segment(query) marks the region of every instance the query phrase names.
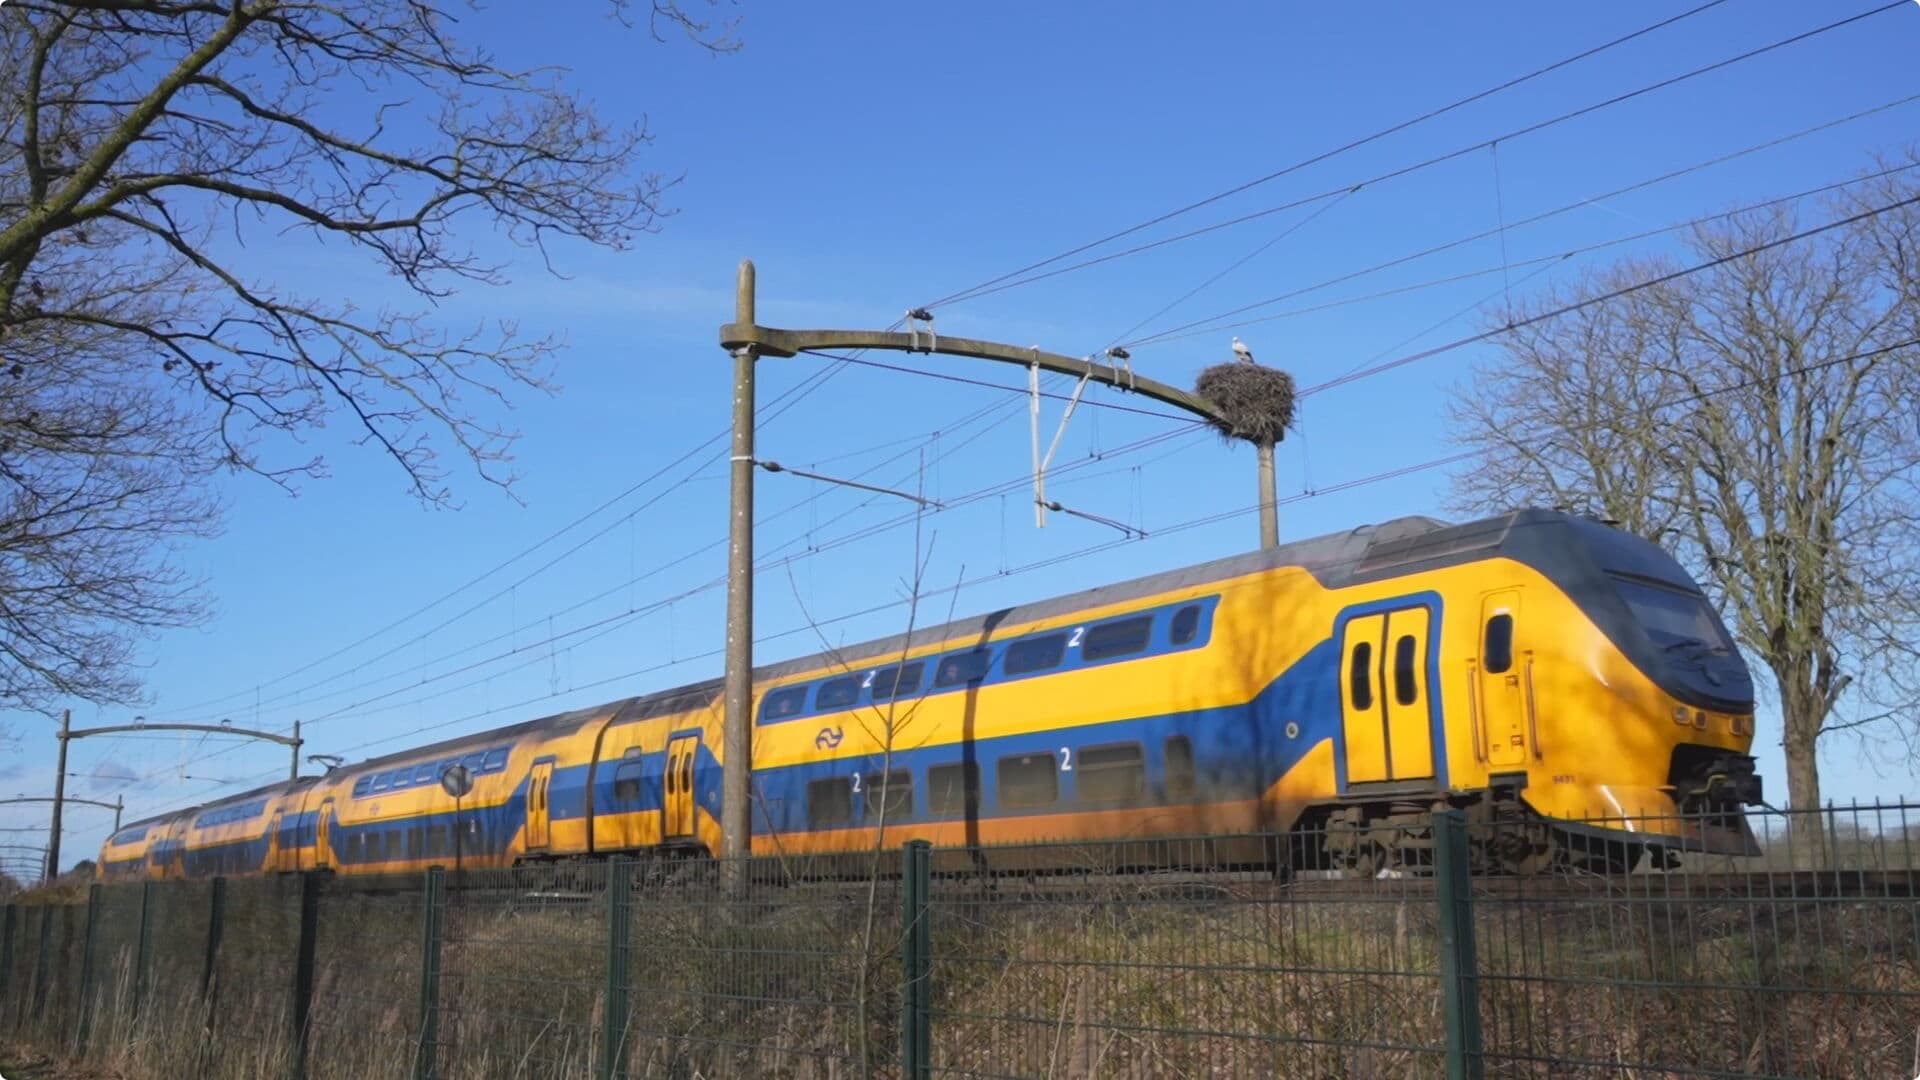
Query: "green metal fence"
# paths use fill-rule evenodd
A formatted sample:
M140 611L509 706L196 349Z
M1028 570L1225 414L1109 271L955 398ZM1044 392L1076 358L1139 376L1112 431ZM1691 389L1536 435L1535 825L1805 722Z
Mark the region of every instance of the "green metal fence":
M18 901L0 907L0 1029L19 1042L152 1074L218 1077L1385 1077L1913 1077L1920 1068L1920 809L1877 807L1756 818L1763 854L1739 858L1684 855L1678 866L1606 873L1563 867L1525 878L1488 874L1477 855L1492 828L1454 812L1373 827L1365 838L1401 852L1366 872L1277 872L1271 858L1300 838L1224 837L874 852L827 859L633 860L341 881L320 877L92 886L83 904ZM1606 858L1641 855L1638 846L1604 849Z

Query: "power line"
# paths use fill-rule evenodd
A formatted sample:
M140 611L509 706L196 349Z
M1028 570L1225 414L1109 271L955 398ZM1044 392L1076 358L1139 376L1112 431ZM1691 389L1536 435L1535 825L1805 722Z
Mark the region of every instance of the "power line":
M308 727L327 719L338 719L369 703L405 693L429 682L479 668L491 662L512 657L563 638L597 628L599 632L575 645L604 636L640 615L666 607L697 594L717 588L724 583L724 578L716 578L677 596L645 608L626 612L534 642L414 684L396 689L307 721ZM910 514L840 536L807 551L757 565L756 572L793 564L806 558L845 546L899 527L912 519ZM494 678L536 664L544 658L536 655L515 666L474 681L421 697L394 707L415 705L490 681ZM949 510L972 504L999 492L1025 483L1027 479L1023 476L962 497L947 504ZM143 780L218 757L242 746L234 745L189 758L185 761L148 773ZM1116 456L1163 441L1167 435L1151 436L1133 444L1116 448L1108 456ZM1087 463L1082 462L1065 465L1059 472L1068 474ZM950 448L950 452L956 452L989 428ZM838 360L851 359L830 355L826 358ZM790 540L779 547L790 547L794 541ZM366 717L372 713L353 714ZM877 496L865 501L870 504Z
M1347 184L1261 210L1051 270L974 291L959 299L969 300L1096 266L1260 219L1295 208L1349 194L1362 188L1391 180L1484 150L1501 142L1527 135L1630 99L1847 25L1851 22L1905 5L1906 0L1896 2L1665 80L1600 102L1356 182ZM959 301L947 300L948 307Z
M1367 378L1472 344L1492 339L1515 330L1599 304L1607 303L1638 291L1663 284L1779 247L1857 223L1920 202L1919 194L1883 206L1851 215L1711 259L1518 320L1511 320L1503 326L1340 376L1303 390L1299 396L1305 397Z
M1228 318L1460 247L1495 235L1499 229L1487 229L1312 284L1121 343L1129 348L1187 337L1186 331L1200 328L1208 333L1261 321L1211 325ZM1676 179L1872 115L1919 101L1919 93L1699 162L1601 194L1593 195L1507 224L1508 230L1535 224L1604 201ZM1834 183L1776 201L1803 198L1914 167L1910 164ZM1625 238L1629 240L1669 230L1664 229ZM1693 223L1704 222L1727 214L1694 219ZM1575 249L1575 254L1591 249Z
M614 584L593 595L500 634L427 660L377 677L371 681L374 685L433 667L516 635L559 616L571 613L643 581L659 575L725 543L724 537L668 561L656 564L646 572ZM699 588L644 605L631 606L625 611L568 631L518 645L502 653L449 672L444 672L390 692L396 693L544 646L549 646L578 633L653 612L718 586L724 579L717 579ZM324 680L268 700L277 701L298 697L298 704L303 707L364 689L366 682L315 696L301 696L331 680ZM756 527L764 527L819 501L826 493L818 491L758 520ZM942 429L950 433L962 430L1003 406L996 403L968 414ZM913 453L909 448L856 473L856 477L867 476ZM955 453L971 443L977 434L952 445L945 453ZM798 535L772 548L774 554L800 541ZM369 664L402 651L404 645L373 659ZM329 713L305 721L311 725L334 715ZM926 434L915 437L922 446L930 440ZM371 700L381 699L391 694L382 694Z
M1723 0L1708 2L1527 73L1318 154L1123 229L1004 274L923 306L934 308L985 294L980 291L1189 213L1397 133L1624 44L1718 6Z
M1151 314L1141 319L1115 336L1108 344L1108 349L1122 344L1122 340L1219 282L1233 272L1264 253L1323 214L1341 205L1360 188L1356 187L1288 226L1273 237Z
M276 685L356 649L431 610L548 545L652 483L727 436L724 429L645 478L604 501L524 549L420 607L315 660L246 689L183 707L167 715L181 715L243 698L250 692L257 693L262 687ZM611 531L607 528L487 599L368 662L374 662L414 644L484 606ZM764 423L773 420L824 385L839 369L822 369L759 408L766 413ZM283 693L265 700L282 701L359 672L365 662L352 669L338 672L296 690ZM615 523L620 525L683 486L691 477L686 477ZM699 467L718 459L718 454Z
M1539 269L1521 279L1523 283L1545 270L1578 257L1636 241L1693 228L1705 224L1776 207L1920 168L1920 160L1869 174L1783 196L1549 254L1522 259L1359 295L1236 321L1212 324L1179 332L1169 332L1147 341L1156 344L1214 335L1221 332L1411 293L1503 273L1507 270L1533 266ZM1324 284L1293 291L1289 297L1324 288Z

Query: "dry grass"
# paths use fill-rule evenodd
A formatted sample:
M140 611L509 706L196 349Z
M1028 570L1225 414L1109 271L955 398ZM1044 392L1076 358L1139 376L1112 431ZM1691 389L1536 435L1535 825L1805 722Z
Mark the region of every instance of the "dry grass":
M1369 899L1291 899L1269 893L1170 896L1125 883L1069 898L979 894L945 881L934 888L934 1060L951 1074L1096 1077L1296 1076L1406 1080L1444 1075L1444 1010L1433 899L1416 884ZM1544 901L1482 900L1475 910L1488 1076L1666 1080L1707 1070L1727 1075L1846 1077L1911 1075L1920 1000L1920 911L1911 901L1759 901L1736 906L1640 897ZM891 939L860 948L864 894L854 888L768 889L745 903L720 901L705 887L660 886L635 894L625 971L631 1006L624 1057L630 1076L814 1078L897 1075L900 958ZM278 1075L288 1063L291 974L298 927L297 888L269 881L232 887L211 1012L200 998L207 892L157 890L148 989L139 1016L132 1009L134 936L117 932L130 912L118 894L108 900L116 932L96 937L97 991L85 1062L117 1076L234 1078ZM606 1028L608 905L592 887L570 902L530 902L524 892L473 893L450 900L443 915L437 1075L456 1079L592 1076ZM309 1075L322 1080L410 1075L421 1036L422 899L418 894L326 897L319 926ZM47 995L15 994L34 977L16 947L0 1006L0 1025L44 1051L72 1054L77 1014L78 940L62 945L72 909L50 908ZM885 893L882 927L897 925L898 894ZM862 963L873 991L865 1005L854 998Z

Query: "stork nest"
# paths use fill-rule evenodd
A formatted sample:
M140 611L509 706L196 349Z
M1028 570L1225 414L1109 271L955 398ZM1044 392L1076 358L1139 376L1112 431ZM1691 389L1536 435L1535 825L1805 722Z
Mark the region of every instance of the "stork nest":
M1195 393L1214 405L1222 416L1211 421L1216 430L1228 441L1247 441L1257 445L1278 443L1293 424L1296 412L1295 381L1289 373L1277 369L1241 362L1215 364L1199 373L1195 383Z

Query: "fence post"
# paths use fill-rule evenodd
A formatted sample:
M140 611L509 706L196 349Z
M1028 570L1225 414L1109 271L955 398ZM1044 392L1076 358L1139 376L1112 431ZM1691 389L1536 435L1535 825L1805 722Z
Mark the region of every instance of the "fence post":
M134 983L132 1001L132 1017L136 1022L140 1017L145 997L151 946L151 930L153 881L142 882L140 912L135 960Z
M49 975L49 944L53 906L44 904L39 906L40 915L37 953L34 972L30 1016L37 1021L43 1014L47 998L47 983Z
M930 975L931 934L928 913L928 894L930 890L930 844L924 840L910 840L903 847L902 878L903 910L902 918L904 982L902 1000L902 1075L909 1080L931 1078Z
M420 990L420 1009L419 1042L416 1053L415 1076L418 1080L430 1080L435 1074L436 1063L442 933L441 926L444 886L444 869L435 865L426 872L423 918L423 953Z
M1457 809L1434 813L1432 823L1439 913L1440 965L1446 1033L1446 1065L1448 1080L1479 1080L1485 1075L1479 1008L1477 965L1472 906L1469 839L1465 815Z
M613 855L608 866L607 891L608 932L606 962L606 983L601 1058L598 1075L601 1080L613 1080L620 1074L630 1007L629 961L631 906L631 869L629 856Z
M89 1038L92 1006L95 948L102 891L102 886L97 882L89 885L86 918L83 940L79 984L78 1016L75 1037L75 1056L85 1055Z
M200 991L204 1015L204 1030L210 1034L215 1010L214 996L218 993L214 980L223 933L227 880L224 876L212 879L209 900L208 923Z
M301 873L299 933L294 974L292 1024L293 1048L292 1071L296 1079L305 1075L316 956L318 913L324 871L311 870Z
M0 931L0 1000L6 1000L11 997L14 954L14 938L17 907L13 903L4 906L3 927Z

